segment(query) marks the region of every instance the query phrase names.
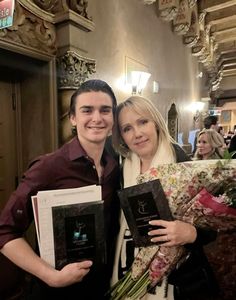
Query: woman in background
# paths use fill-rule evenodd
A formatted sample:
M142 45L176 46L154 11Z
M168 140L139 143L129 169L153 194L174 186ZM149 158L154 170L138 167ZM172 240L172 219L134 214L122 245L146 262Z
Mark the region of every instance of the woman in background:
M189 158L176 142L170 136L165 122L157 108L148 100L141 97L133 96L120 104L117 108L113 133L113 143L116 150L125 158L123 167L124 187L128 187L137 184L137 177L146 172L151 168L166 163L171 163L187 161ZM162 286L157 288L155 295L147 294L142 299L176 299L174 300L205 299L203 295L211 291L210 286L203 275L208 273L209 267L207 260L202 250L202 243L209 241L209 237L199 233L193 225L177 220L173 221L155 220L151 225L163 227L160 229L156 229L149 232L154 243L161 241L163 246L169 247L179 245L187 245L191 250L191 254L187 260L178 270L174 270L171 275L169 281L172 285L168 285L168 298L165 297L165 290L167 287L163 282ZM129 229L123 214L121 215L120 230L117 244L112 283L116 283L129 269L139 249L135 248ZM199 297L199 292L204 293L200 297L195 299L196 294ZM173 298L173 284L175 286Z
M224 143L223 143L221 135L219 133L212 129L204 129L198 134L197 143L197 149L195 154L193 158L194 160L215 159L221 159L223 158L224 148Z

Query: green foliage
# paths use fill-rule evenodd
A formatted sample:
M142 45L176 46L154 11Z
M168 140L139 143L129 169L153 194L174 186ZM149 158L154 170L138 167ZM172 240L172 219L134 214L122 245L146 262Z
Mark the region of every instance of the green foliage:
M223 159L231 160L232 158L236 153L236 151L230 152L230 154L227 148L224 152L223 157Z

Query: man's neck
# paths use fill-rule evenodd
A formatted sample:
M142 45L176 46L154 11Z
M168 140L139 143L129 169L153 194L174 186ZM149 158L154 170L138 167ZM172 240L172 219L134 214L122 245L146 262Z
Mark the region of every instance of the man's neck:
M103 152L105 144L105 141L103 144L89 143L84 143L81 144L84 149L89 157L93 159L98 176L100 182L103 172L103 166L101 162L101 159Z
M81 145L89 157L93 159L96 166L100 164L101 158L104 150L105 142L103 143L92 143L80 141Z

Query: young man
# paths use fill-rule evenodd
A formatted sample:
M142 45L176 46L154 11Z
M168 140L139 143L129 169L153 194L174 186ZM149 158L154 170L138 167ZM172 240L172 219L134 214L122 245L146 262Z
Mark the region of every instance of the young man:
M116 97L108 84L100 80L89 80L81 85L79 89L72 95L69 114L72 125L76 127L77 136L69 142L53 153L38 158L25 173L22 180L17 189L11 196L0 217L0 248L2 253L18 266L38 278L37 291L30 299L67 299L71 299L75 292L79 299L103 298L104 292L107 289L113 261L113 249L118 228L118 201L116 197L116 191L119 187L119 170L116 162L104 149L105 142L113 126L113 116L116 105ZM91 261L86 261L68 264L62 270L56 270L43 261L32 249L22 236L34 218L31 203L31 196L42 190L73 188L85 186L99 183L102 187L102 198L104 202L104 214L106 234L108 263L104 268L104 274L96 274Z

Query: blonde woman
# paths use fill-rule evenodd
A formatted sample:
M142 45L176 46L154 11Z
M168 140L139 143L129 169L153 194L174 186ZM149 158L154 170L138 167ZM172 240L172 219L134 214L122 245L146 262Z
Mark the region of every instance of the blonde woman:
M194 156L194 160L217 159L219 159L223 158L224 148L224 142L221 135L213 129L203 129L199 134L197 138L197 150Z
M113 129L113 144L116 150L125 158L123 167L124 187L131 186L137 184L137 177L151 168L165 163L182 162L190 159L175 141L170 136L165 122L157 108L148 100L142 97L133 96L120 104L117 108L115 118L115 123ZM176 220L175 221L155 220L151 225L163 227L149 232L154 243L159 242L163 242L162 246L170 247L180 245L187 245L193 250L187 262L181 272L181 266L177 272L176 276L172 271L172 280L169 281L172 285L168 285L168 295L166 298L166 290L167 286L164 282L162 286L157 288L157 292L153 294L146 294L143 299L147 300L171 299L180 300L190 299L203 288L205 292L209 292L205 288L207 284L201 269L197 275L194 270L202 266L208 268L207 260L203 253L200 240L202 236L196 228L191 224ZM132 239L132 237L123 214L121 215L120 230L116 251L112 284L116 283L129 269L139 249L135 248ZM202 282L203 286L196 286L196 281ZM173 292L173 284L176 287Z

